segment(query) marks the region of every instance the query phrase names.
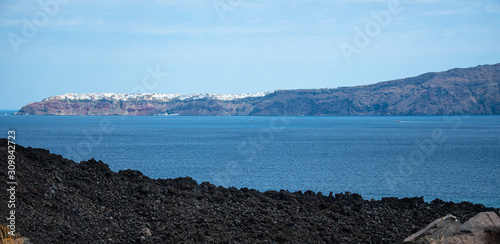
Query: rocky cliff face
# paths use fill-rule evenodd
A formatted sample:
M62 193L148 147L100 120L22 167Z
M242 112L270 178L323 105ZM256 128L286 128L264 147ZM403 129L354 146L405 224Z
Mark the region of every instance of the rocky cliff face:
M171 113L182 115L342 115L346 116L353 115L457 115L461 114L482 115L500 114L500 64L461 69L456 69L435 73L428 73L415 77L383 82L371 85L330 89L313 89L276 91L265 96L226 100L221 100L214 98L171 99L167 101L137 99L133 100L119 101L110 99L90 100L49 99L40 102L32 103L23 107L18 113L22 115L149 115Z

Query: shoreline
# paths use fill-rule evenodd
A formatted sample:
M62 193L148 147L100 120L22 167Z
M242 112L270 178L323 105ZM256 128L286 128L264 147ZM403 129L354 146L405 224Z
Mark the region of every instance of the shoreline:
M43 149L25 148L16 144L16 171L18 178L16 230L24 237L28 237L35 243L62 242L84 242L91 240L102 243L129 243L138 242L151 243L191 241L196 242L243 242L268 241L272 243L303 242L338 243L367 242L388 243L399 242L424 227L435 219L452 213L463 222L480 212L489 211L500 213L499 208L488 208L480 204L447 202L437 199L427 203L421 198L383 198L379 200L364 200L359 194L347 193L325 195L311 191L300 192L276 191L260 192L252 189L216 186L207 182L199 183L188 177L172 179L152 179L135 170L111 171L107 164L93 159L76 163ZM7 150L7 139L0 139L0 161L6 166ZM6 189L6 167L0 168L0 188ZM1 215L0 224L5 225L6 216ZM2 197L0 206L8 205Z

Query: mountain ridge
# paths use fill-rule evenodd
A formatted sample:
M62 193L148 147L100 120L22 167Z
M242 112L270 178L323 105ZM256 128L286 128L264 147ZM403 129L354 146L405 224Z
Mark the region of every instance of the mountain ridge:
M216 94L167 94L139 94L140 98L136 99L115 100L109 99L83 100L57 99L66 95L56 96L26 105L15 114L22 115L163 115L167 114L190 115L305 115L309 116L336 115L346 116L359 115L489 115L500 114L500 64L482 65L470 68L456 68L440 72L429 72L413 77L386 81L368 85L332 88L283 90L253 94L232 95ZM166 99L153 99L146 96L158 96Z

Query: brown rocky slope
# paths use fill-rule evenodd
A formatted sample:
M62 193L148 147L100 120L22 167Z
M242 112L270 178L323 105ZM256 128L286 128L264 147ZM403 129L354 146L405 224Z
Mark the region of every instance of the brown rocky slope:
M371 85L325 89L284 90L276 91L265 96L231 100L203 99L190 99L184 100L174 99L167 101L143 100L124 101L100 100L64 100L50 99L25 105L17 114L24 115L150 115L168 113L174 113L182 115L345 115L457 115L461 114L478 115L487 115L500 114L500 64L495 64L462 69L454 69L442 72L428 73L415 77L383 82Z
M16 171L19 183L16 194L16 229L35 243L133 243L137 242L152 243L253 243L257 242L278 243L397 243L421 229L433 220L451 213L463 221L481 212L499 210L464 202L458 203L445 202L437 199L428 204L421 198L387 198L369 201L356 194L323 194L310 191L302 192L275 191L259 192L255 190L217 187L209 183L198 184L190 178L164 179L153 180L134 170L112 172L107 165L100 161L91 160L77 163L42 149L25 148L16 145ZM7 147L7 139L0 139L0 189L6 189ZM6 225L7 192L2 190L0 201L1 213L0 224Z

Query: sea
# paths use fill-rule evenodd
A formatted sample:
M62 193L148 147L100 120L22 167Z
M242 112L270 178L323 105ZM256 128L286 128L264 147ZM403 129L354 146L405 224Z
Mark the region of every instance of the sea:
M219 186L255 189L261 191L284 189L293 192L310 190L324 194L345 192L358 193L365 199L380 199L384 197L423 197L426 202L437 198L447 201L459 202L466 201L500 209L500 116L360 116L356 117L318 116L75 116L21 116L11 115L14 111L0 111L0 137L6 138L9 130L14 130L16 135L15 142L26 147L43 148L78 162L93 158L105 162L114 171L129 169L138 170L152 178L173 178L189 176L199 183L209 182Z

